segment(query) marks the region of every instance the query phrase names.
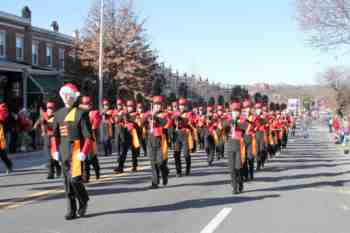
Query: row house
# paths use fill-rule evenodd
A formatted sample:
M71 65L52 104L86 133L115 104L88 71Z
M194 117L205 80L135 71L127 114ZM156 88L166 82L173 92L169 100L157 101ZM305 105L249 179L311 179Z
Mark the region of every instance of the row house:
M63 82L68 53L74 43L74 37L63 34L59 32L59 26L56 21L52 22L50 30L33 26L31 22L32 13L28 7L24 7L21 16L14 15L6 12L0 11L0 100L8 103L11 110L15 112L22 108L26 108L35 102L57 91Z

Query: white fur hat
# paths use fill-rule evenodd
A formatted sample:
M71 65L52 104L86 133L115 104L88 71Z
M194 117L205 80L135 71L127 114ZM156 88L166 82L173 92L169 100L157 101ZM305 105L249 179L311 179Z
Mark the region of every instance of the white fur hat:
M68 95L76 100L77 100L77 99L80 95L80 93L78 89L74 84L70 83L67 83L63 86L62 86L59 92L59 93L62 99L64 95Z

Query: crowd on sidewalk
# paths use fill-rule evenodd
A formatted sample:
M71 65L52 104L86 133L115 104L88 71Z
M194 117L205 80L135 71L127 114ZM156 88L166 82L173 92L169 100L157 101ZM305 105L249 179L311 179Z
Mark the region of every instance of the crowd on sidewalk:
M345 115L341 112L339 111L334 113L330 112L329 111L327 118L327 124L329 131L332 135L333 142L338 145L342 145L344 152L344 154L348 154L350 150L350 137L350 113L349 115Z

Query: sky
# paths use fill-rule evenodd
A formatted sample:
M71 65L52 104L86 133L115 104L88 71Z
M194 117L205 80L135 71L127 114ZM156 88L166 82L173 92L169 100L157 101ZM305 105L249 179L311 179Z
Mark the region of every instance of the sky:
M279 84L283 83L300 85L305 84L314 84L318 73L330 66L339 65L345 65L349 57L326 53L309 48L305 43L306 35L298 27L295 17L295 9L293 5L293 0L271 0L267 1L255 0L249 1L215 0L134 0L135 10L140 17L146 19L146 28L152 47L159 52L159 61L182 73L196 74L215 82L231 84L247 84L262 83ZM22 7L28 5L32 11L32 24L47 29L53 20L57 20L60 26L60 31L67 34L72 35L74 30L82 28L89 9L95 0L61 0L57 1L37 0L1 0L0 10L19 15Z

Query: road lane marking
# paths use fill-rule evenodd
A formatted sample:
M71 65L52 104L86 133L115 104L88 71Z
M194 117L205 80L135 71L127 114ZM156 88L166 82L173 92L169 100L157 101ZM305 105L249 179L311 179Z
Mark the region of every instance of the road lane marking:
M216 215L214 219L212 219L209 223L200 233L213 233L216 229L221 223L230 213L232 210L232 208L224 208Z

